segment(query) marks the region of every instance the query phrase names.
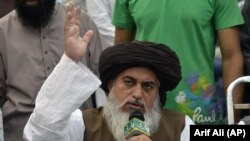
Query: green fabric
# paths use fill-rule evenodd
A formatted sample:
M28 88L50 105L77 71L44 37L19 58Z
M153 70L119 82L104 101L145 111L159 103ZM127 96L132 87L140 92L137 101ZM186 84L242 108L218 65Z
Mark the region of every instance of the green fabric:
M222 123L222 115L221 108L218 104L215 93L214 74L213 66L216 40L216 30L230 27L241 24L244 22L237 4L236 0L116 0L115 9L112 22L115 26L128 29L136 29L136 40L146 40L165 44L171 47L176 52L179 57L181 62L183 79L176 89L167 95L167 102L164 107L172 109L180 111L190 116L194 120L196 124L218 124Z

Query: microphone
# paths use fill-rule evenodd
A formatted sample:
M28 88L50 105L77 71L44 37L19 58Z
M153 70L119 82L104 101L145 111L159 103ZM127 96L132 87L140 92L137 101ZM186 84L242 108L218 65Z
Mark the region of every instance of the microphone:
M130 137L135 136L142 134L144 134L148 136L150 136L149 128L148 128L146 124L145 126L144 119L145 121L143 114L139 111L135 111L131 113L129 117L129 121L124 127L124 135L126 140L127 138L127 141Z

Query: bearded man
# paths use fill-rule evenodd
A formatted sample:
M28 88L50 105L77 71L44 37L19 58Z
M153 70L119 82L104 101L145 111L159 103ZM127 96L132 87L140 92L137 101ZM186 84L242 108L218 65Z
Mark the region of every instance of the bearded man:
M78 17L80 9L74 11L68 5L67 10L68 14L65 26L65 52L59 63L44 84L38 94L36 101L36 106L24 130L24 139L28 141L95 141L142 141L164 141L189 141L189 125L194 123L189 117L177 112L162 109L162 105L165 101L165 91L169 91L175 88L181 79L181 69L179 60L175 53L166 45L148 42L142 42L136 41L113 46L104 50L100 57L99 66L100 78L102 82L84 65L79 60L86 55L88 43L93 35L93 31L88 31L83 37L79 36ZM129 116L133 111L138 111L144 114L145 118L145 124L149 129L150 135L146 134L139 134L125 139L124 131L124 127L129 121ZM107 103L102 107L81 111L77 109L100 85L105 90L108 95Z
M5 16L0 19L0 98L1 96L0 102L3 115L4 129L4 136L6 141L17 141L22 140L23 129L30 115L33 110L37 93L45 80L49 75L59 61L64 51L64 24L66 16L66 7L56 2L56 0L15 0L15 9ZM95 74L98 75L98 70L97 68L100 54L103 49L99 34L95 25L86 13L82 12L81 11L79 24L81 28L80 35L90 29L95 31L93 38L87 51L87 55L81 60L84 64L88 65ZM91 98L85 106L92 107Z

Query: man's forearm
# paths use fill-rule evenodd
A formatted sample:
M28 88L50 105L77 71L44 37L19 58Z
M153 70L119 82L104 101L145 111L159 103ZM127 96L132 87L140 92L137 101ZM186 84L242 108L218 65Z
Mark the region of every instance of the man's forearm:
M223 61L223 71L224 87L225 93L231 82L238 78L242 76L243 74L243 60L242 56L238 56L240 57L233 57L232 59L224 60ZM241 102L243 94L243 88L244 87L240 86L239 87L238 86L234 92L235 93L234 98L234 102L238 103L242 103ZM228 69L229 68L231 69Z
M226 91L228 87L232 82L243 75L243 67L242 69L243 61L240 56L238 59L234 59L225 61L223 61L223 74L224 84L224 88L226 95L227 96L227 91ZM242 103L244 93L244 89L243 84L241 84L237 86L233 92L233 103ZM241 117L239 109L237 112L237 109L234 113L235 119L236 124L240 119ZM231 69L228 69L229 68Z
M116 27L115 30L115 36L114 43L115 45L118 44L130 41L133 41L135 38L135 30L133 29L127 29Z
M100 83L99 79L87 68L83 64L79 63L77 64L73 61L69 59L65 54L59 63L51 74L45 82L40 90L36 100L36 106L33 112L27 125L25 130L30 132L23 132L28 133L24 136L30 136L29 133L33 137L25 137L28 138L33 138L30 140L51 139L63 139L67 140L69 136L71 127L69 127L73 121L70 122L72 114L85 100L99 87Z

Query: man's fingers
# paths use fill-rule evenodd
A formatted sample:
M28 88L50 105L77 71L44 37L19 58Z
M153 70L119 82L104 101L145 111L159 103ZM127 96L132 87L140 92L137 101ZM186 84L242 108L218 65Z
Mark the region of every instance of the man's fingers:
M72 12L74 6L72 2L70 2L66 4L66 8L67 12Z
M88 44L94 33L94 31L92 30L88 30L85 34L82 39L84 42Z
M73 26L71 24L73 23L71 21L73 16L71 12L70 12L68 13L67 14L66 25L69 26Z
M72 26L71 25L72 23L71 22L73 15L72 11L73 7L71 4L67 4L66 7L66 15L67 13L66 18L66 22L65 23L66 27Z
M79 6L77 6L75 16L75 25L79 26L80 24L80 14L81 10Z

